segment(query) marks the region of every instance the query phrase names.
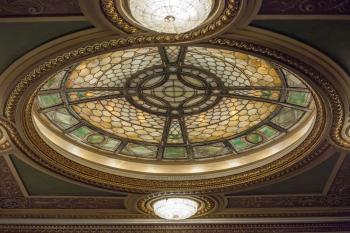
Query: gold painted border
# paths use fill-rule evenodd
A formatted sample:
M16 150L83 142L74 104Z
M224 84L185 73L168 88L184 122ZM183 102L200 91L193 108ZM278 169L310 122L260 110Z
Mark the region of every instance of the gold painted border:
M60 224L54 223L40 224L36 223L18 224L8 224L0 225L0 229L3 233L24 232L40 233L44 232L49 233L59 233L64 232L87 233L104 232L117 233L179 233L177 232L186 233L227 233L244 233L248 232L253 233L272 233L299 232L302 230L305 232L349 232L350 228L350 225L346 219L330 219L320 218L313 221L307 219L303 222L291 219L278 219L279 221L258 220L242 221L232 219L232 222L219 223L211 220L193 222L169 223L165 222L149 223L135 223L131 224L121 223L111 223L107 224L89 223L68 224L63 222Z
M201 193L222 191L226 189L237 189L278 178L304 167L314 160L318 158L329 145L327 142L320 142L325 129L326 119L325 107L319 98L315 98L319 118L309 137L294 150L280 159L259 168L250 170L246 172L219 178L188 181L184 182L176 180L164 181L156 181L132 178L114 175L83 166L68 159L56 152L43 141L34 128L31 115L31 99L26 101L24 111L20 111L25 122L23 126L25 131L19 133L12 124L4 124L15 144L26 154L35 161L49 169L76 180L109 189L143 193L173 191L190 193L196 192ZM108 40L71 50L43 63L23 78L15 87L7 101L5 112L8 119L15 123L16 109L26 89L39 79L66 65L83 58L99 53L127 47L138 44L145 45L157 42L152 40L153 37L139 36L133 37ZM298 64L295 68L317 83L330 96L331 106L335 108L332 125L341 125L344 117L340 97L332 85L316 71L302 62L278 51L248 42L217 38L210 41L210 45L219 45L233 49L243 50L279 61L288 65ZM20 133L24 133L32 145L26 145L21 137ZM36 154L34 150L41 153Z

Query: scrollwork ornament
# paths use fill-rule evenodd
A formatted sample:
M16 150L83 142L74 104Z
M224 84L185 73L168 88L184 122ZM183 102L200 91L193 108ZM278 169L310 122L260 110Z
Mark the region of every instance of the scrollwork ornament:
M49 0L45 1L35 0L0 0L0 15L5 17L22 16L30 17L31 16L45 16L52 15L50 16L65 15L81 15L78 2L75 0Z
M327 14L348 14L350 11L350 1L346 0L266 0L262 6L260 13L263 14L320 14L318 15Z
M4 118L3 120L0 116L0 153L3 152L4 152L11 148L11 145L9 140L8 139L7 133L4 126L5 126L9 124Z
M350 117L348 117L347 116L346 121L343 127L342 131L342 135L344 139L345 140L350 143Z
M138 232L147 233L200 233L244 233L248 232L253 233L271 233L300 232L301 228L305 232L348 232L350 229L350 223L342 221L344 222L316 223L268 223L222 224L207 223L195 224L132 224L134 225L126 224L103 224L105 225L94 224L78 225L80 224L71 225L64 224L58 225L47 224L17 225L12 225L8 224L0 225L0 230L4 233L22 232L43 233L41 232L50 233L59 233L68 231L74 233L94 233L98 232L105 233L140 233Z

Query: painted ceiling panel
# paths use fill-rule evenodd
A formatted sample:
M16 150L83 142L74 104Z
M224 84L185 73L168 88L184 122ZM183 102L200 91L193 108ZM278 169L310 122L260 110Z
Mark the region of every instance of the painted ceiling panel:
M350 75L350 29L350 21L346 20L256 20L250 25L257 27L277 32L301 41L321 51L333 59L345 69Z
M339 158L339 153L335 153L328 159L317 166L301 174L280 182L271 185L263 186L263 187L247 191L231 194L235 196L248 195L262 195L295 194L313 194L317 193L320 194L323 190L328 181L329 177L333 170L335 165Z
M99 191L99 190L86 187L75 184L56 178L34 168L19 159L15 156L11 156L11 159L27 191L30 195L51 196L114 196L112 197L121 196L125 195L112 192L104 191Z
M17 23L0 23L0 49L1 53L0 60L0 72L3 72L5 68L15 61L17 59L36 47L40 46L42 44L51 40L69 33L84 29L91 27L91 24L85 21L69 21L67 22L39 22Z

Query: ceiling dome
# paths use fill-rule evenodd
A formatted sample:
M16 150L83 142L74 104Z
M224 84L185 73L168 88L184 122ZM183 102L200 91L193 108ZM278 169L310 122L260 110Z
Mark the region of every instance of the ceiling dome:
M292 141L281 146L274 147L278 142L298 133L298 137L305 136L309 130L306 126L315 115L313 99L309 87L298 77L286 69L254 56L242 53L219 49L189 46L170 46L166 47L149 47L124 50L104 54L87 59L68 67L49 78L40 88L37 94L37 102L34 112L39 131L46 137L50 137L54 134L75 146L114 158L128 158L135 161L144 160L159 162L184 161L192 162L218 158L238 158L242 155L248 156L255 151L268 147L271 151L253 159L248 159L249 163L267 157L292 145Z

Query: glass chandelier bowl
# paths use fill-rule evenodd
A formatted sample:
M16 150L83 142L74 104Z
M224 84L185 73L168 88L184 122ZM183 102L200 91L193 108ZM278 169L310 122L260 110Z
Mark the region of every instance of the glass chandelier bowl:
M197 27L207 19L213 7L213 0L142 0L144 1L136 0L128 0L128 3L131 14L138 23L151 30L164 33L173 33L177 34L189 31Z
M195 201L187 198L166 198L155 201L153 204L153 209L155 214L160 217L164 219L171 220L181 220L189 218L197 213L198 207L198 202Z

